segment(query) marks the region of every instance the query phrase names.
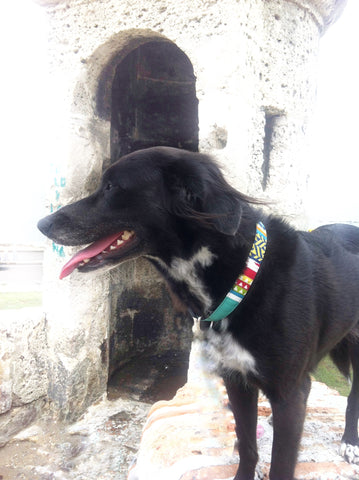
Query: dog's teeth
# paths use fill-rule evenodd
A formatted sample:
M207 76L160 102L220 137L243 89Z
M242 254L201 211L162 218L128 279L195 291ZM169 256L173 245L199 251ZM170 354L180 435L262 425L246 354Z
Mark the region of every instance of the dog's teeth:
M133 232L128 231L124 231L124 233L122 235L122 240L126 240L125 241L129 239L129 238L133 236Z
M85 265L85 264L86 263L82 262L80 263L79 264L80 268L81 267Z
M122 240L117 240L117 246L119 246L125 242Z
M91 260L87 258L86 257L83 261L84 264L85 262L85 264L89 262Z
M111 244L110 249L111 251L116 250L116 247L112 245Z

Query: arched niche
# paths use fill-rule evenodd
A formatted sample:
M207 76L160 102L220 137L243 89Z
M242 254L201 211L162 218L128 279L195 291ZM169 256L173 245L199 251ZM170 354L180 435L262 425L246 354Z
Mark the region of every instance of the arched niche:
M196 97L196 80L191 62L184 52L172 42L157 33L147 30L130 30L116 35L96 50L86 62L86 78L77 89L77 98L88 98L91 109L83 108L93 140L93 151L98 160L93 163L98 166L87 176L94 185L101 171L120 156L135 150L155 145L167 145L194 150L198 150L198 101ZM172 377L169 397L185 382L191 338L191 325L186 315L174 310L167 288L153 267L144 260L130 261L111 271L109 290L110 316L108 320L108 333L107 346L104 350L108 358L108 375L120 395L122 391L118 386L122 386L126 394L136 389L137 395L141 399L141 384L148 388L148 378L158 379L161 383L161 390L165 396L166 372ZM156 393L157 388L155 384L150 389ZM102 167L98 164L101 157Z
M112 86L111 125L111 159L114 160L123 155L139 149L157 145L166 145L196 151L198 150L198 102L196 96L196 81L193 71L193 66L188 58L175 44L165 41L150 41L136 48L123 59L117 67Z

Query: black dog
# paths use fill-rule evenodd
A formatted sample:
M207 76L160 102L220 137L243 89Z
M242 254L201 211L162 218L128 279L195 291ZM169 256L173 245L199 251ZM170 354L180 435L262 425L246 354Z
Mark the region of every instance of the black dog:
M321 227L310 233L295 230L277 218L265 215L253 206L253 201L229 186L214 162L206 156L172 148L160 147L134 152L120 159L105 172L100 188L93 194L41 220L38 226L43 233L58 243L65 245L93 244L80 252L65 266L61 275L66 276L76 268L82 273L106 266L114 266L127 260L141 256L148 258L161 272L174 292L193 317L207 318L223 300L238 276L244 271L255 237L257 224L262 221L267 233L267 243L263 261L248 293L234 311L215 323L204 331L209 350L224 378L235 417L240 453L240 464L235 480L253 480L258 457L256 441L257 407L258 388L262 390L271 401L274 433L270 474L271 480L289 480L293 478L311 381L309 374L328 352L343 374L349 376L351 364L353 371L353 386L349 396L342 450L344 455L358 445L359 384L359 229L346 225L334 225ZM358 460L359 450L354 448Z

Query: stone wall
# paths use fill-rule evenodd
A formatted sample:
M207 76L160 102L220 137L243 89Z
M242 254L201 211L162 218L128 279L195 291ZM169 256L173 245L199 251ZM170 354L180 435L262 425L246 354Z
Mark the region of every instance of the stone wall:
M18 311L5 310L0 312L0 447L7 443L9 439L36 419L39 413L45 408L48 386L48 373L46 321L45 317L41 310L36 308L29 308Z
M107 103L111 103L111 85L115 68L128 53L138 46L154 40L170 40L185 53L192 63L197 80L197 95L199 102L200 149L216 155L225 165L234 184L245 191L278 200L278 210L299 223L304 210L302 205L305 172L300 174L305 130L315 100L317 55L320 35L331 18L341 2L309 2L274 0L264 2L260 0L238 2L231 0L201 2L151 1L135 6L129 1L95 1L74 0L70 1L46 2L51 28L49 41L51 65L54 82L54 96L62 99L66 108L61 112L63 131L58 133L58 141L69 150L60 149L52 160L55 166L69 169L68 181L74 180L74 186L67 185L61 199L68 201L94 188L104 159L110 157L109 108L99 109L99 96L104 96ZM269 165L263 165L264 140L269 143ZM99 84L105 74L108 87ZM266 139L265 133L268 122L271 126ZM267 179L263 182L263 170L267 171Z
M195 74L198 108L199 150L213 154L222 163L230 181L245 192L274 200L275 210L279 210L290 220L303 225L303 195L306 179L301 164L305 149L305 131L315 97L315 74L320 34L332 20L343 1L228 0L149 1L136 3L128 0L86 0L41 1L50 19L49 54L52 83L52 146L48 161L52 172L48 197L49 211L54 210L93 191L96 187L102 171L111 161L111 117L112 85L117 68L131 51L150 42L172 42L191 62ZM75 419L90 405L105 393L109 374L115 363L144 351L142 347L128 351L120 341L131 319L132 326L127 334L128 343L136 344L135 321L151 313L166 326L156 340L172 348L175 337L180 348L189 349L190 327L177 329L185 320L175 314L169 302L165 288L152 268L141 262L128 264L110 274L82 276L76 272L61 282L57 278L61 266L73 249L49 243L45 257L44 310L46 314L47 361L47 394L53 409L60 418ZM136 293L140 298L140 312L130 306ZM156 313L147 308L147 300L153 303ZM144 295L150 289L152 295ZM44 388L38 397L46 393Z

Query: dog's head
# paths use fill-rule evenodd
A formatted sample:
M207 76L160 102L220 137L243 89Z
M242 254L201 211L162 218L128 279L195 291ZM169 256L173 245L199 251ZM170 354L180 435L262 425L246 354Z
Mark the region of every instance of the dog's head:
M211 232L211 236L233 236L237 232L241 219L243 203L246 199L228 184L214 161L204 155L167 147L155 147L134 152L121 158L104 173L100 186L97 191L88 197L67 206L39 221L38 227L42 233L59 244L76 246L94 242L78 253L70 260L61 273L61 278L68 275L76 268L80 271L85 272L105 266L114 266L126 260L141 256L150 256L159 257L164 261L169 261L174 256L188 256L195 245Z

